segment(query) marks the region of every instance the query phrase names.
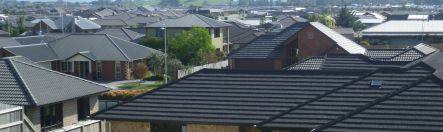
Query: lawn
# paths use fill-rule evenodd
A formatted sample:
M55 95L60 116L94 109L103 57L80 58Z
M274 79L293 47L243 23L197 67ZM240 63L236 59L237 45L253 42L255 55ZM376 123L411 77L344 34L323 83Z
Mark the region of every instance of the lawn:
M163 86L163 81L157 81L153 84L137 84L139 83L133 84L127 84L119 86L118 87L118 88L126 90L133 89L154 89L160 87L162 84Z

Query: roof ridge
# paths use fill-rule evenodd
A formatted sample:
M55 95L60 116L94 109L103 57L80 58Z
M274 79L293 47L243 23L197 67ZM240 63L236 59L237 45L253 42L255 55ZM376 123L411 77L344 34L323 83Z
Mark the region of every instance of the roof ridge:
M295 110L311 103L320 99L337 91L343 88L353 84L356 82L361 80L379 71L379 69L375 69L377 70L371 70L373 71L369 72L363 74L357 78L351 81L346 83L343 85L332 89L324 93L323 94L311 99L293 107L278 114L255 125L253 126L258 126L260 127L282 116Z
M105 34L106 38L108 38L112 43L119 51L121 53L122 53L125 58L128 59L129 62L131 60L127 54L123 52L123 51L116 43L109 35Z
M359 113L360 113L368 108L373 107L373 106L378 104L403 92L413 87L418 85L423 82L430 79L432 76L433 75L429 75L427 76L422 78L417 81L416 81L411 84L405 86L392 92L385 95L380 98L378 98L375 100L361 107L360 107L353 111L342 116L337 119L331 121L316 128L310 131L313 132L320 131L340 122Z
M195 16L202 21L211 27L215 27L213 25L207 22L201 18L202 15L195 14L191 14ZM204 15L203 17L205 17Z
M31 92L31 91L26 83L21 76L21 75L20 71L16 68L15 64L12 62L12 58L7 58L9 59L6 59L14 70L13 71L14 74L18 74L17 75L16 79L17 77L23 85L26 90L25 90L26 92L31 98L34 105L37 105L38 103L36 99L32 93Z
M43 70L53 73L67 77L70 77L71 78L80 80L86 82L96 85L101 86L105 88L110 89L110 88L106 86L92 81L78 77L71 75L59 72L52 70L39 66L32 64L31 64L18 60L11 59L12 61L27 65L32 67L37 68L41 70Z

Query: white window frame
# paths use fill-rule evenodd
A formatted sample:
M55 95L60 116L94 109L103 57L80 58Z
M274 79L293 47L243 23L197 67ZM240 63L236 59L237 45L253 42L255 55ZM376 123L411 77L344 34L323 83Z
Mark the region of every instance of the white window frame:
M60 71L63 72L73 72L74 70L73 62L67 61L61 61L60 66Z
M115 61L115 80L121 80L121 62L119 61Z
M103 75L102 66L103 65L101 61L96 61L96 76L97 80L102 80L103 79Z

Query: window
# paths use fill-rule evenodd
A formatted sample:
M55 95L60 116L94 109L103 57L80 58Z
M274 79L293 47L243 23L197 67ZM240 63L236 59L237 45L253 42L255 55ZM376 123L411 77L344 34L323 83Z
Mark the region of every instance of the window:
M116 61L115 64L115 80L121 80L121 63L118 61Z
M98 80L102 80L103 79L102 72L102 62L101 61L97 61L96 64L96 79Z
M216 38L220 37L220 30L222 29L218 28L214 28L214 37Z
M178 124L174 124L162 123L151 123L151 132L183 132L183 126Z
M68 72L72 72L72 62L64 61L62 61L61 64L61 72L66 72L64 73Z
M40 108L41 122L41 131L48 131L57 129L63 127L63 117L62 104L60 103L57 104L49 105L44 106Z

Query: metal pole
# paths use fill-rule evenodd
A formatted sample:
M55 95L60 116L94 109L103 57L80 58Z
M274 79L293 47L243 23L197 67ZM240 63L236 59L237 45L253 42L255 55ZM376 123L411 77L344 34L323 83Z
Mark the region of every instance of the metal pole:
M167 36L166 29L166 24L163 24L164 36L164 46L165 50L164 48L165 54L165 79L164 77L165 81L165 85L166 84L168 83L167 72L168 72L167 67L167 38L166 34Z

